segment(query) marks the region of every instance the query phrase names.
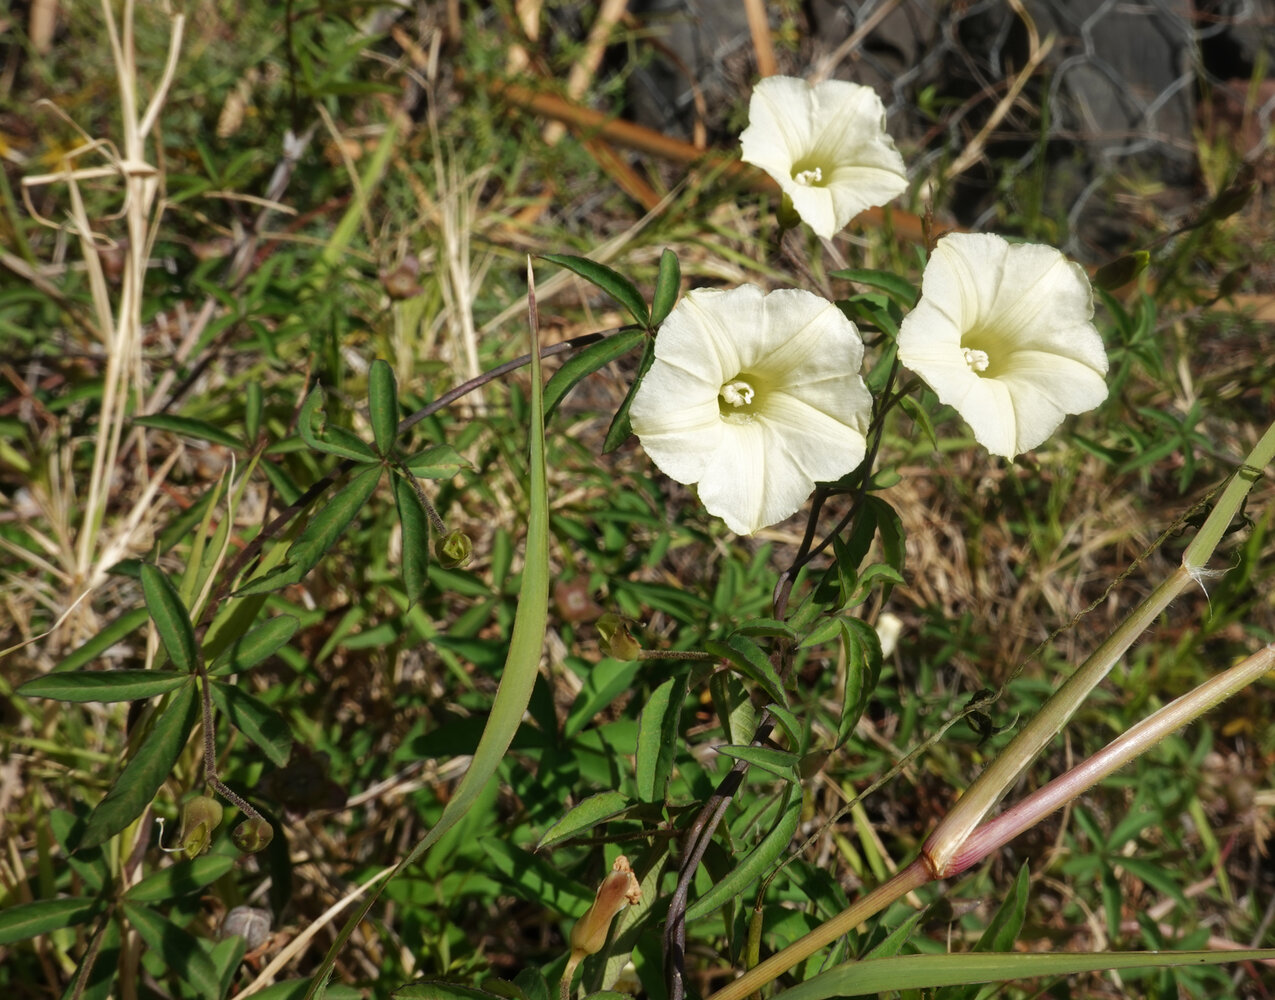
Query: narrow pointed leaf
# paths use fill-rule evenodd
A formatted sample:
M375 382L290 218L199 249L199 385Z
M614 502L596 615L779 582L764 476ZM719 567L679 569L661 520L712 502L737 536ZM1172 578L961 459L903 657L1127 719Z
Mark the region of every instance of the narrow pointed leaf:
M802 797L799 791L789 788L787 801L777 823L748 855L723 879L714 885L712 889L689 906L686 911L686 920L690 922L710 914L758 881L777 861L792 839L800 819Z
M46 674L25 682L16 692L26 697L47 698L76 703L129 701L148 698L176 689L189 680L189 674L174 671L121 669L104 671L80 671Z
M109 649L141 627L150 617L146 607L139 607L126 612L55 665L53 669L54 673L73 670L81 667L102 655Z
M680 266L676 253L666 248L661 256L653 298L650 323L653 328L663 323L676 303L680 290Z
M305 401L298 416L298 431L303 440L313 449L358 462L369 462L378 460L378 455L368 444L347 429L328 423L324 405L323 387L316 385Z
M672 770L683 703L687 692L687 680L684 674L679 677L669 678L652 693L640 712L635 766L638 795L643 802L663 802Z
M71 897L42 900L9 906L0 911L0 946L36 937L62 928L87 923L95 914L99 906L98 899Z
M180 979L194 989L195 993L206 1000L218 1000L220 992L216 968L198 940L186 930L172 923L155 911L146 906L125 902L122 907L131 924L148 947L162 956L166 965L175 972Z
M184 687L177 691L157 719L132 758L117 777L107 794L90 815L76 849L83 850L98 846L122 830L142 813L169 775L193 728L196 717L195 681L192 676Z
M300 581L321 559L345 531L375 490L382 471L380 464L363 468L326 504L320 507L288 550L287 561L284 566L264 577L251 581L237 591L238 597L276 589Z
M146 606L170 659L178 670L189 672L194 671L200 661L199 651L189 613L173 585L159 568L151 564L142 564L141 578Z
M428 583L429 551L429 517L413 484L398 473L390 476L402 532L401 559L400 569L409 606L415 605L425 591Z
M647 328L650 323L650 315L642 296L635 286L620 274L607 266L580 256L553 254L543 254L543 259L567 268L607 293L628 310L638 324Z
M545 388L546 419L550 418L561 401L577 383L633 349L646 340L647 334L642 329L626 329L586 348L573 356L560 367L549 380Z
M233 725L262 749L273 763L280 767L286 766L291 754L293 739L289 726L282 716L263 702L235 685L221 682L213 682L211 689L212 700Z
M816 1000L876 993L928 989L970 983L1008 982L1019 979L1034 979L1045 976L1060 977L1098 971L1142 968L1217 965L1229 963L1268 961L1275 957L1275 949L1243 950L1075 953L1059 952L996 954L990 953L967 953L912 955L865 960L843 964L775 995L774 1000Z
M726 660L740 672L758 684L771 700L785 707L789 705L786 691L769 658L751 638L734 633L726 642L712 641L705 643L705 650Z
M654 361L654 338L648 338L636 376L614 417L604 440L602 451L605 455L615 450L629 438L632 432L631 428L630 411L633 399L644 378Z
M545 832L536 846L536 850L561 842L586 831L624 812L630 804L629 796L617 791L606 791L588 797L581 801Z
M134 418L136 424L150 428L168 431L183 436L205 441L244 451L246 443L214 424L193 418L162 414L153 414Z
M794 782L799 780L800 755L790 752L767 747L755 746L718 745L716 749L718 753L735 759L742 760L761 768L787 781Z
M295 617L286 615L270 619L254 627L221 652L209 667L209 674L228 674L248 671L267 659L286 644L295 633L300 621Z
M472 468L472 463L465 459L451 445L434 445L404 460L406 467L419 478L438 479L450 478L464 469Z
M376 446L382 456L388 456L393 451L397 434L398 416L398 402L396 382L392 367L385 360L377 358L372 364L369 373L369 412Z
M212 854L206 856L183 860L153 873L129 888L124 894L124 899L134 903L162 903L180 896L194 893L215 881L235 866L235 856Z
M906 311L914 307L919 298L919 291L911 282L899 275L889 272L864 269L848 269L834 272L830 276L881 290L896 304Z

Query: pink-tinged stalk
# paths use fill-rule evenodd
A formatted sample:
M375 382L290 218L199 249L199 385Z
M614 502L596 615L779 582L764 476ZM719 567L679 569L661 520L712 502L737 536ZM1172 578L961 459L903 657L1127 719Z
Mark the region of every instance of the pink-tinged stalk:
M941 876L948 877L961 873L1106 777L1143 753L1175 731L1275 668L1275 642L1235 666L1207 681L1135 725L1098 753L1045 785L990 821L977 828L953 856Z

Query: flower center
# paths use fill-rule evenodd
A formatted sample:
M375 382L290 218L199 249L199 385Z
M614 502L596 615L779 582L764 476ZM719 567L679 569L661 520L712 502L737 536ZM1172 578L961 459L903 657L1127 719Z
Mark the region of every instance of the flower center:
M822 170L819 166L809 169L805 169L796 171L793 176L795 181L804 186L813 186L822 184L823 179Z
M973 372L978 373L983 373L990 367L990 360L988 355L985 351L975 348L963 348L963 356L966 363Z
M722 386L720 393L722 400L728 405L736 408L749 406L753 403L755 396L755 391L752 385L741 379L736 379Z
M741 373L722 385L719 391L719 412L723 420L732 423L750 423L761 410L760 401L764 394L757 378L747 373Z

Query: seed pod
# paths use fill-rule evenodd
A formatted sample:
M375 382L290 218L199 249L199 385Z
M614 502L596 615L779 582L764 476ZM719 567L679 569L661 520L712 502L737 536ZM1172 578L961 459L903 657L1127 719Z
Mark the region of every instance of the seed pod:
M181 820L178 849L182 851L188 859L193 859L206 851L210 844L213 834L222 821L223 808L216 799L206 795L201 795L185 803L181 810Z
M265 848L273 838L273 831L269 823L263 817L253 817L244 820L232 831L231 838L235 846L244 853L255 853Z
M462 567L468 564L472 558L472 542L468 535L460 531L452 531L441 537L435 543L435 554L441 566L445 569L452 569Z

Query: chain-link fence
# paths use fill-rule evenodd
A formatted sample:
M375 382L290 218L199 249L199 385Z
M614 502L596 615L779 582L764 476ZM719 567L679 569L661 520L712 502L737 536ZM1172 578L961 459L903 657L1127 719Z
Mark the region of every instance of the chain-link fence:
M805 6L771 5L781 72L855 80L875 87L887 105L891 132L914 151L909 166L915 174L942 179L941 205L969 227L1013 229L1017 218L1052 219L1054 240L1079 256L1104 257L1153 221L1172 220L1243 157L1267 173L1275 173L1269 147L1275 100L1275 0L969 0L814 0ZM633 111L644 124L690 137L698 123L711 139L727 143L740 122L733 121L756 74L754 49L742 3L713 0L659 0L629 5L647 31L652 51L629 85Z

